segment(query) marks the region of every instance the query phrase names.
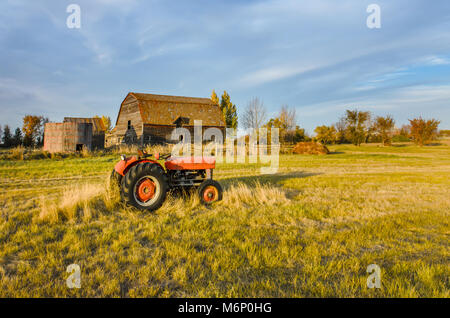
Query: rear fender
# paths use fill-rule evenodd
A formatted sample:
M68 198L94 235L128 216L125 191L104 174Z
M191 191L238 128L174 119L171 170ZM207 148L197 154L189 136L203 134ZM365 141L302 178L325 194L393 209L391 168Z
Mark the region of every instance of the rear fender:
M164 171L163 166L162 168L161 164L156 161L147 159L139 159L135 157L131 157L124 160L119 161L116 165L114 169L118 173L122 176L125 176L126 174L132 167L141 163L148 163L146 162L152 163L157 165Z

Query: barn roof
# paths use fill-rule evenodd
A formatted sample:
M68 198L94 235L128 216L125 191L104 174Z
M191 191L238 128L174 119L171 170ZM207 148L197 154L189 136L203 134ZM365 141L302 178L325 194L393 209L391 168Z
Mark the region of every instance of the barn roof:
M214 104L210 98L201 98L174 96L134 93L129 93L123 102L128 100L130 96L134 97L138 102L139 107L142 119L144 124L165 125L174 125L178 118L182 117L189 119L189 125L193 125L195 120L202 120L202 126L217 126L221 127L225 126L222 112L218 105Z
M106 130L106 128L101 118L79 118L69 117L64 117L64 122L86 123L92 123L93 125L93 131L94 135L96 132L105 132Z

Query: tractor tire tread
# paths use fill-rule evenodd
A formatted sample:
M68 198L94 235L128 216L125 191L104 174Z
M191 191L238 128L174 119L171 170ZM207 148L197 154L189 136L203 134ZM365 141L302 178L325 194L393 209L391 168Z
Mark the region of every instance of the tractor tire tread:
M142 210L149 210L154 211L161 207L165 200L167 194L168 186L167 181L167 177L163 170L157 165L149 162L144 162L131 167L127 174L122 178L121 195L122 200L128 204ZM161 198L152 205L148 207L140 206L135 200L133 193L134 183L139 176L144 176L146 172L147 174L153 175L160 180L161 192Z

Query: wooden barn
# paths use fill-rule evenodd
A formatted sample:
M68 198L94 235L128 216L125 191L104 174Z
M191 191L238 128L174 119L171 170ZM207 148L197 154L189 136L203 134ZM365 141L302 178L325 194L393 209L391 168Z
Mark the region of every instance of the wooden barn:
M87 123L92 124L92 146L91 144L92 149L104 149L105 145L105 138L106 128L101 118L83 118L65 117L63 123L70 123L85 124Z
M63 123L46 123L44 129L44 150L52 153L59 152L73 152L80 151L84 148L89 150L102 149L105 147L105 135L106 129L103 122L100 118L79 118L65 117Z
M223 115L218 105L214 104L209 98L199 98L133 93L129 93L121 104L115 127L108 141L109 145L122 143L140 145L177 142L171 139L171 135L174 128L181 127L186 128L190 131L193 138L195 120L202 120L203 130L214 127L224 131L225 127Z
M44 134L44 145L43 150L52 153L59 153L80 151L84 148L92 151L92 143L93 127L92 123L85 123L66 122L62 123L45 123Z

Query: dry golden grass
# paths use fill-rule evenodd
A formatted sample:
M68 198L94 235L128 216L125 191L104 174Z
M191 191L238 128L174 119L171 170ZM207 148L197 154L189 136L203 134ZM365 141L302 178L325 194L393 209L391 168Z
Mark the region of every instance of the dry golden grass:
M120 201L119 189L116 184L111 184L109 177L104 184L83 184L65 187L60 196L51 200L43 196L40 197L40 210L37 221L51 223L81 221L88 222L97 217L101 214L116 208ZM224 200L215 204L223 206L229 209L239 209L247 207L255 207L263 205L267 207L282 205L289 202L284 191L280 188L255 182L249 185L242 183L231 184L224 192ZM177 213L183 215L187 212L200 208L201 204L198 196L193 193L187 193L173 197L169 195L165 203L159 211L159 213Z
M102 210L107 211L113 209L118 203L120 198L116 190L112 188L116 185L110 185L109 177L104 184L85 184L73 186L67 186L59 197L50 201L45 196L41 196L40 211L37 221L55 223L59 221L77 221L81 220L87 222L98 215Z
M273 206L285 204L289 202L285 195L285 191L278 187L271 186L266 184L264 185L257 181L249 185L242 183L233 184L229 188L225 190L224 196L223 205L231 209L239 209L248 206Z
M11 150L11 159L20 160L24 160L25 148L23 146L19 146L14 148Z

